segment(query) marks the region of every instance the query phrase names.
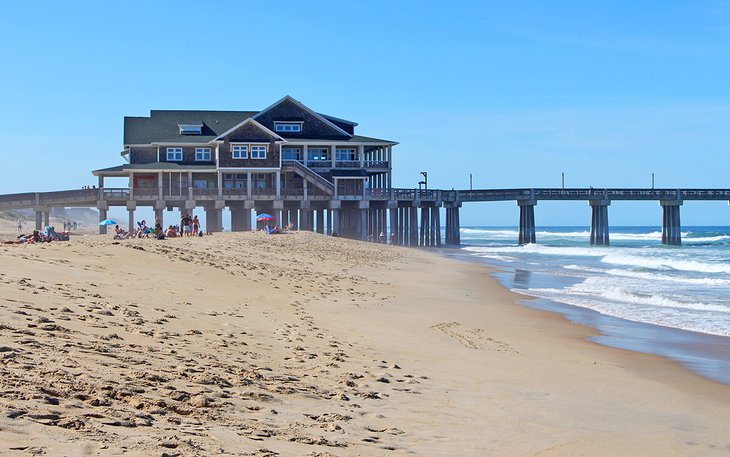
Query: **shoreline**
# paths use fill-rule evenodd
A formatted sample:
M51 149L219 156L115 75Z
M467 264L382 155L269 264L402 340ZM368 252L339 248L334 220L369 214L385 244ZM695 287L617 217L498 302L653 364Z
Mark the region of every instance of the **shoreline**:
M439 248L446 256L487 266L492 271L492 275L503 288L525 295L526 299L518 300L519 304L530 308L559 314L569 322L587 326L595 331L595 335L587 335L586 339L608 348L623 349L663 357L704 378L725 385L730 385L730 337L709 334L625 319L602 314L592 309L532 296L527 292L517 292L525 287L509 276L515 274L514 269L492 263L488 260L462 251L458 248L448 249Z
M171 449L184 455L418 455L431 456L478 455L552 456L565 455L721 455L728 445L724 425L730 421L730 388L698 376L661 357L602 346L585 339L596 331L555 314L516 303L526 297L503 288L484 264L449 258L436 252L353 241L300 232L292 235L226 234L196 239L114 241L98 236L63 244L0 248L0 258L6 267L0 276L0 332L2 389L9 394L0 400L0 442L9 447L50 453L153 455ZM85 387L69 389L64 372Z

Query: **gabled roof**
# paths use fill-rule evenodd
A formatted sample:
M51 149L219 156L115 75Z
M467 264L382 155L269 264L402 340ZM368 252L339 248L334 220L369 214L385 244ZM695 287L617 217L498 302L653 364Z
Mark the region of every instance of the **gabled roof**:
M305 105L288 95L286 96L253 116L251 117L254 119L269 111L280 104L286 101L293 103L303 110L307 112L320 120L345 136L352 137L353 135L347 132L335 124L330 120L307 107Z
M215 140L219 140L245 125L249 123L253 123L257 127L262 130L266 133L276 138L281 141L287 141L276 133L272 131L260 123L256 121L253 117L249 117L238 124L232 127L223 133L222 133L215 138Z

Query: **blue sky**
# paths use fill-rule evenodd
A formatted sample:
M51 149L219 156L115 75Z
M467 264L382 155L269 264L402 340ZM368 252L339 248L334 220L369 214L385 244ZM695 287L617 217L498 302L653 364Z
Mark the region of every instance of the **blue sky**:
M148 114L150 109L262 109L288 93L315 110L359 122L360 134L396 140L394 186L415 187L421 170L427 170L431 187L466 187L472 172L475 188L560 186L561 173L565 173L567 186L650 186L653 171L657 187L729 187L730 143L730 1L500 2L304 2L298 1L258 2L39 2L9 2L0 16L0 177L0 193L73 188L96 183L89 170L121 164L123 116ZM590 212L584 203L541 203L536 210L537 225L588 225ZM469 204L463 210L461 222L472 225L516 225L516 204ZM661 211L656 203L614 203L609 211L612 224L659 225ZM683 224L730 225L728 203L687 203L683 206Z

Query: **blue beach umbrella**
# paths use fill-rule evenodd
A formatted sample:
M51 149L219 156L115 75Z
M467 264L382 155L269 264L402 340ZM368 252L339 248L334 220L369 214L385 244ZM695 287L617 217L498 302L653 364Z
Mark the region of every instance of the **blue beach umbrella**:
M97 224L101 226L106 225L116 225L117 223L115 220L111 219L106 219L102 221Z
M258 221L266 221L274 219L273 216L270 215L266 213L262 213L258 215L256 219Z

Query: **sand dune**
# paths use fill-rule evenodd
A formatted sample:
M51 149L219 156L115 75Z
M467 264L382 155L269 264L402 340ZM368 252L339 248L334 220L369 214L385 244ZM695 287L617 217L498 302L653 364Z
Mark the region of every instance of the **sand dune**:
M587 330L549 314L528 310L513 302L518 297L498 287L482 267L460 263L423 251L356 242L308 233L274 236L247 232L188 239L111 241L110 237L90 236L63 243L0 247L0 453L10 455L162 455L343 456L368 455L728 455L730 446L725 429L730 420L729 388L702 379L659 358L599 347L584 340Z

